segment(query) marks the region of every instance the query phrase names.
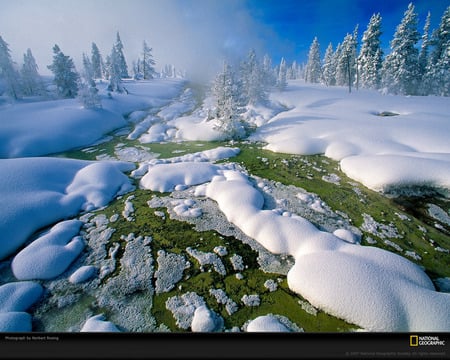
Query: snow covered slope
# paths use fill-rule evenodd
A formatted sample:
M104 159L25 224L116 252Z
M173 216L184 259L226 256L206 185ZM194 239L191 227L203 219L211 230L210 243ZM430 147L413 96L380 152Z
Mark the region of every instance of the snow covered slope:
M362 90L349 93L345 88L306 84L301 80L290 82L286 91L272 94L273 99L287 106L290 110L279 114L257 129L252 139L267 142L267 149L277 152L295 154L324 154L328 157L341 161L342 170L349 176L377 191L393 191L404 186L431 187L445 191L450 188L450 122L449 117L450 97L420 97L386 96L374 91ZM378 116L384 112L399 114L395 116Z

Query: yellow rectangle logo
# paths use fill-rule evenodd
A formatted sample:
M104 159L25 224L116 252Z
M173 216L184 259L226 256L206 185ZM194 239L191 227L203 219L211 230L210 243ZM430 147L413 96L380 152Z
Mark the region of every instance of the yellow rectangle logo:
M418 336L416 335L410 335L410 346L413 347L417 347L419 344L418 340Z

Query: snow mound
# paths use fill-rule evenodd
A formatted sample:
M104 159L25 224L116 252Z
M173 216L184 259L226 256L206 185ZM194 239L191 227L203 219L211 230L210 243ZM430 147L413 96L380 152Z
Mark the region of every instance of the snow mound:
M86 281L90 279L96 275L97 269L95 266L89 265L85 265L87 266L82 266L75 271L69 278L69 282L73 283L74 284L78 284Z
M5 313L0 313L0 332L32 332L32 319L31 315L25 312L9 312Z
M288 273L288 284L290 289L300 294L316 307L370 331L448 331L450 327L450 294L436 292L430 279L420 267L406 259L393 253L377 248L357 245L343 240L333 234L321 231L308 221L300 217L287 217L262 209L264 201L260 192L256 190L243 174L233 171L224 171L224 176L215 176L207 186L206 195L216 201L228 219L241 229L245 234L253 238L270 251L275 253L292 255L295 259L295 264ZM423 306L426 302L428 311L423 312Z
M143 188L155 191L164 192L173 191L177 185L181 185L190 186L200 184L209 181L214 175L218 174L220 167L209 163L195 162L180 162L182 163L166 164L157 164L150 168L145 176L141 179L140 183Z
M192 321L191 328L193 332L208 332L221 331L223 328L224 322L222 318L217 314L208 308L208 307L204 305L196 308Z
M266 148L274 152L305 155L312 154L324 154L328 157L341 162L342 170L350 177L377 191L398 190L399 187L412 186L450 190L450 144L448 137L450 126L448 119L448 98L443 97L403 96L385 96L375 91L364 90L350 94L342 87L328 88L306 84L301 81L290 81L288 91L271 94L271 99L286 105L291 110L280 113L258 128L249 139L268 143ZM373 109L375 103L379 109L392 109L398 116L373 116L384 112Z
M42 286L37 283L29 281L22 282L18 282L8 283L0 286L0 313L15 312L21 312L26 310L38 300L41 296L43 292Z
M428 154L427 158L423 157L415 156L411 154L397 155L358 156L345 158L341 162L342 171L348 176L362 183L369 188L378 192L393 193L409 187L426 188L442 190L450 189L450 154Z
M105 320L105 316L102 314L97 315L93 316L87 320L81 329L80 332L120 332L120 331L112 322L108 321Z
M78 234L83 222L78 220L68 220L59 223L53 227L46 233L19 252L14 258L11 265L15 277L20 280L43 279L52 279L63 273L68 267L78 256L85 247L84 241L81 236L74 236Z
M129 179L121 172L133 170L134 164L119 162L94 162L78 160L55 158L22 158L20 159L6 159L0 160L0 197L5 205L0 208L0 232L2 236L0 243L0 260L13 253L37 230L63 219L74 216L82 211L104 206L116 196L124 193L133 189Z
M266 315L264 316L260 316L256 318L248 323L246 331L249 332L291 332L291 330L278 320L279 319L272 315Z

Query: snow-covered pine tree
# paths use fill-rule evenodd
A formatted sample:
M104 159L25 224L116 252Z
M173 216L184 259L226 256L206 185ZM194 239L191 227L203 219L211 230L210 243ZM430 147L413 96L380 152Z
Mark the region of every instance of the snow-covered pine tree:
M121 84L122 74L121 57L115 45L112 48L111 53L109 57L109 62L110 62L108 70L109 74L109 81L108 90L121 93L124 90Z
M114 46L116 50L117 62L118 65L120 70L120 77L123 78L128 78L129 76L128 72L128 68L123 51L123 45L118 31L116 37L116 42Z
M54 74L54 79L53 81L57 88L57 92L60 97L65 98L73 98L77 96L78 90L78 80L79 76L75 68L73 61L70 57L65 55L56 43L53 48L54 55L52 64L47 66Z
M41 77L38 72L38 67L35 60L30 48L26 50L28 51L23 55L24 62L21 69L21 74L22 90L24 94L29 96L38 95L43 95L45 92L44 85Z
M410 2L401 22L397 27L391 45L391 52L386 58L384 62L382 71L383 75L383 85L387 91L395 94L416 95L418 92L420 76L420 70L418 60L418 50L415 46L420 38L420 35L417 29L418 20L414 5Z
M332 43L329 43L329 44L326 50L323 62L323 68L322 81L328 86L332 86L336 84L335 73L334 58L333 60L334 54Z
M351 92L352 86L356 79L357 73L356 65L357 63L356 58L357 36L357 27L353 34L347 34L343 42L340 46L336 74L336 84L342 86L347 85L349 89L349 92Z
M281 91L285 90L285 89L287 86L287 80L286 76L287 72L287 67L285 59L282 56L278 70L278 75L276 83L277 88Z
M100 98L96 84L94 80L94 76L95 72L92 64L89 58L83 52L83 68L82 75L79 81L79 89L78 96L82 103L85 108L89 109L98 108L102 107Z
M0 81L4 82L6 89L6 93L14 99L18 99L20 95L20 86L19 79L20 77L18 72L15 68L10 54L10 50L8 45L0 35Z
M109 80L110 78L111 60L111 56L109 55L107 55L105 59L104 67L102 69L102 74L104 79Z
M380 37L382 33L381 30L381 24L382 18L380 14L373 14L370 20L366 30L363 35L361 48L358 60L359 81L361 86L370 89L379 89L381 82L381 73L383 53L381 47L381 42Z
M266 88L273 87L276 83L276 78L274 74L274 70L272 67L272 60L268 54L265 54L263 58L263 66L262 64L263 70L263 81Z
M241 116L243 110L241 102L242 97L239 91L239 83L236 78L236 76L230 65L224 62L222 71L217 75L213 84L212 92L215 98L215 107L213 119L216 122L214 128L223 134L227 139L238 139L245 136L245 128Z
M450 5L444 12L439 27L433 33L432 39L433 49L430 55L430 60L427 68L426 81L430 86L429 88L430 94L441 96L450 96Z
M152 53L152 48L150 48L147 44L145 40L143 41L142 58L142 73L143 79L152 79L156 76L156 72L154 67L155 63Z
M267 94L263 78L263 72L262 68L257 59L255 51L252 49L249 53L246 60L242 62L241 67L241 72L242 94L245 102L249 104L255 104L263 102L267 100Z
M310 47L308 57L308 61L306 66L305 77L305 82L315 83L319 83L322 77L322 70L320 54L320 45L318 41L317 37L315 37Z
M103 70L102 70L104 66L101 54L96 44L93 41L92 45L91 54L91 60L93 71L94 78L98 79L102 78L103 74Z

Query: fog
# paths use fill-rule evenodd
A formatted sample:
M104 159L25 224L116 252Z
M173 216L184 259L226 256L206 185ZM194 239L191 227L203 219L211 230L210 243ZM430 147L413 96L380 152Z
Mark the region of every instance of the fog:
M232 59L246 54L252 47L262 56L265 51L264 46L269 41L280 41L270 29L255 21L245 7L245 2L237 0L104 0L0 0L0 34L9 45L13 58L18 64L22 64L24 52L30 47L42 74L49 74L47 67L52 61L52 48L56 43L65 54L73 58L78 70L81 65L82 52L91 55L91 43L96 42L104 59L110 53L118 30L121 37L128 66L131 71L132 62L139 57L144 39L152 49L158 72L166 64L173 64L177 68L186 70L191 78L206 80L216 73L225 58Z

